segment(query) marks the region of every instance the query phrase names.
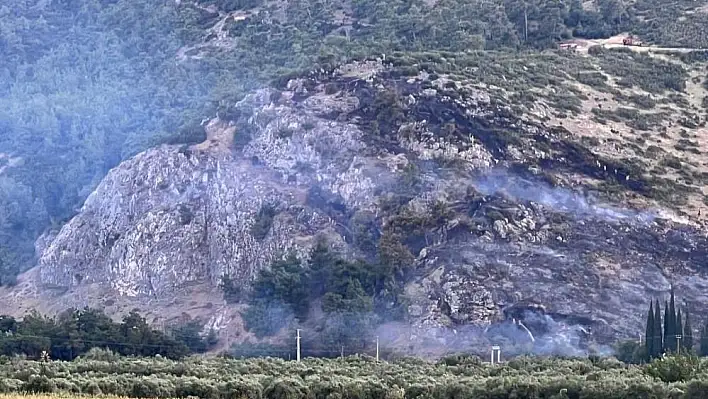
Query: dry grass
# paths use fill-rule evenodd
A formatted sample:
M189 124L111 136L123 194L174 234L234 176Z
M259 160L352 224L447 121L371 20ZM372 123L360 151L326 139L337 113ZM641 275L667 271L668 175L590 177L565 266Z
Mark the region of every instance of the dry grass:
M708 223L708 204L705 200L708 196L704 176L708 176L708 163L705 158L708 151L708 128L685 122L695 114L704 123L708 116L700 101L708 94L703 84L706 74L706 65L682 65L689 74L685 91L680 93L649 93L636 87L629 88L617 84L617 79L601 69L592 57L581 54L588 61L587 70L594 68L606 77L605 88L591 86L574 81L570 75L566 84L580 91L586 98L581 100L581 113L574 114L554 109L554 104L546 100L539 101L550 111L546 113L545 123L549 125L561 125L580 139L594 142L590 147L597 155L623 162L629 160L644 166L644 177L650 179L666 179L686 186L696 192L686 193L684 202L680 204L668 204L642 198L638 205L664 207L674 205L677 213L701 224ZM594 113L614 113L618 110L630 110L638 115L635 121L622 118L614 120L600 118ZM656 105L647 110L625 99L648 96ZM651 54L651 56L679 64L678 58L662 54ZM528 117L539 120L538 114L530 111ZM637 122L648 125L643 130L636 127Z

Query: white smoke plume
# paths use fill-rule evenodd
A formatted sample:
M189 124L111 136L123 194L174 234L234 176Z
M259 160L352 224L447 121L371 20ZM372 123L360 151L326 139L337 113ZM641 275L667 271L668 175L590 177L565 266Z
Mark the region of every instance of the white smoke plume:
M577 217L586 218L599 218L607 221L630 220L645 223L651 222L657 215L652 211L639 211L616 207L608 204L604 204L590 194L582 194L563 187L552 187L546 183L538 181L531 181L517 176L513 176L504 170L497 169L476 179L472 183L475 188L486 195L501 194L520 200L534 202L561 212L570 213Z
M503 358L524 355L575 357L586 357L590 355L611 356L615 351L608 346L597 347L589 344L589 333L583 326L556 320L549 315L529 311L524 313L523 320L510 320L494 323L486 327L471 325L463 325L451 327L433 326L428 327L424 326L413 327L404 323L387 323L380 326L375 333L380 337L382 347L412 355L430 358L438 358L452 354L471 353L487 358L493 345L500 345Z

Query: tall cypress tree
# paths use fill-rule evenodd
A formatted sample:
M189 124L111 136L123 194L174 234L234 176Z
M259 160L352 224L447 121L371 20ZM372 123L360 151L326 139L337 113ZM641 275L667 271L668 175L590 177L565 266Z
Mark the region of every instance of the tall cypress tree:
M671 314L670 311L671 308L668 302L665 301L664 315L663 324L663 334L664 338L663 345L664 352L668 352L672 351L672 348L675 348L675 332L673 327Z
M648 312L647 319L645 334L645 338L646 358L648 362L653 358L654 354L654 320L654 316L653 301L650 301L650 307Z
M654 319L653 350L653 357L660 357L664 350L663 344L662 329L662 324L660 304L657 298L655 305L654 311L655 311Z
M690 322L690 314L686 313L686 319L684 329L683 347L688 354L692 353L694 344L693 333L692 326Z
M682 317L680 309L681 308L677 309L676 324L676 328L675 333L677 338L675 351L680 352L683 347L682 343L683 339L683 328Z
M676 335L680 334L678 333L677 315L675 301L675 294L672 286L671 291L669 307L669 315L670 319L668 324L671 332L664 332L664 341L665 339L664 347L667 352L671 351L675 351L677 346L677 342ZM671 337L667 344L667 337Z
M702 356L708 356L708 322L701 330L700 344L699 353Z

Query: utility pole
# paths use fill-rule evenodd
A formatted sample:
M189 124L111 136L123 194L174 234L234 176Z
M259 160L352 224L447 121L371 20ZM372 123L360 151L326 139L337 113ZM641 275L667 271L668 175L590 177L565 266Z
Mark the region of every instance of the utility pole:
M297 362L300 362L301 358L300 338L300 329L297 329L297 355L296 353L297 358Z
M677 334L675 337L676 337L677 346L676 349L676 353L679 354L680 354L680 341L682 337L682 336Z
M380 337L376 336L376 360L378 363L379 359L379 338Z
M492 345L491 356L491 364L494 365L495 363L495 353L496 355L496 363L501 363L501 351L500 346L496 345L494 345L493 347Z
M340 355L343 360L344 357L344 346L341 346L341 351Z

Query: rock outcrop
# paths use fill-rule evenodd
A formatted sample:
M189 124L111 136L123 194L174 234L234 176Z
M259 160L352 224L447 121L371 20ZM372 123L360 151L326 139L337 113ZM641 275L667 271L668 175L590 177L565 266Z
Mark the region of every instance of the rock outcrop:
M111 171L86 201L80 213L65 225L43 252L39 259L42 283L52 286L69 287L83 283L106 283L121 295L136 296L155 296L168 295L189 283L207 281L215 285L224 273L246 283L260 269L292 249L304 254L316 233L331 234L336 243L335 221L308 203L312 198L307 189L320 185L349 206L364 206L371 201L372 180L357 167L357 155L363 145L358 139L359 129L349 125L320 120L294 110L259 102L271 93L264 91L251 96L239 105L257 107L252 116L254 134L245 152L246 156L232 154L230 145L234 134L244 134L225 122L214 120L208 124L208 141L194 146L161 146L137 155ZM308 130L301 126L309 122Z
M276 88L255 92L207 125L208 141L194 146L163 146L141 153L112 170L86 201L81 211L42 247L38 276L43 285L69 288L91 283L107 284L121 296L165 297L198 282L216 289L219 277L227 273L245 284L256 272L292 248L303 255L317 233L327 234L340 249L352 255L373 255L352 242L350 223L360 212L372 213L377 232L394 231L414 256L414 275L405 285L411 333L402 347L415 347L410 341L430 343L431 336L420 331L444 330L437 343L450 346L449 331L475 325L476 338L493 323L522 320L533 335L553 334L547 324L535 322L541 317L568 328L577 326L599 342L638 335L649 298L665 296L672 285L681 293L682 305L698 316L708 300L704 293L708 282L708 241L700 228L660 218L658 212L605 204L568 185L579 178L611 181L622 195L640 197L652 187L627 166L601 158L574 141L563 128L542 126L515 116L508 105L477 88L468 90L444 77L431 75L403 76L399 69L371 61L302 76ZM481 341L460 337L467 345Z

